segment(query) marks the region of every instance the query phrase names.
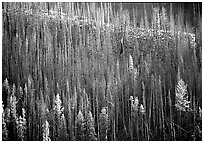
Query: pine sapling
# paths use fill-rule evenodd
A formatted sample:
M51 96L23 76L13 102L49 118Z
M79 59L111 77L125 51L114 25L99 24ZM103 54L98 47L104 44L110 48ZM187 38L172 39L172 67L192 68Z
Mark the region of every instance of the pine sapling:
M68 140L67 127L66 120L64 114L62 114L60 119L59 134L58 140L63 141L64 141Z
M16 108L17 104L15 93L16 93L16 88L15 84L13 84L12 95L10 97L10 107L11 117L11 121L12 131L11 131L13 135L12 136L15 141L17 137L16 135L18 134L16 134L17 132L16 128L17 114Z
M21 86L19 88L19 98L23 98L23 90Z
M139 105L139 101L138 97L135 97L135 99L133 99L133 96L130 96L131 106L131 140L133 140L135 135L134 132L134 127L136 123L136 132L138 128L138 121L137 123L138 117L138 113ZM137 132L136 134L138 134Z
M11 110L11 116L12 116L15 121L17 117L16 108L17 103L15 94L16 92L16 87L14 83L13 85L12 94L10 98L10 102L11 108L10 106Z
M143 114L145 114L145 110L143 105L141 103L140 108L140 112Z
M180 79L176 87L176 100L175 107L180 111L185 111L183 112L188 111L190 111L191 110L190 105L190 101L188 101L187 90L187 85L185 85L185 82L181 79Z
M3 141L7 141L8 139L8 132L7 125L5 119L5 112L3 108L3 101L2 104L2 139Z
M76 136L76 141L85 141L85 120L83 114L81 110L79 110L79 112L77 116L76 123L76 133L75 138Z
M43 141L51 141L51 140L49 136L49 122L46 120L43 125L42 128L43 126Z
M138 110L139 106L139 101L138 97L135 97L135 99L133 99L133 96L130 96L131 106L131 111L134 115Z
M86 137L87 139L85 140L92 141L97 141L97 139L95 129L94 119L92 115L91 111L88 112L87 122Z
M7 77L4 81L3 86L4 87L6 88L8 95L10 95L11 91L8 81Z
M60 123L60 119L62 114L64 110L64 106L63 108L61 104L62 104L62 103L60 99L60 98L59 94L57 94L54 101L54 107L53 111L54 109L55 118L57 133L56 131L57 135L57 139L59 136L60 132L58 127Z
M132 70L130 71L134 70L133 59L131 55L129 55L129 70Z
M64 109L61 104L63 103L61 102L59 94L57 94L54 101L54 109L52 110L54 110L56 115L59 117L60 117L60 116L64 110Z
M139 73L137 69L138 68L134 68L133 59L131 55L129 55L129 71L131 75L131 77L132 77L134 82L136 82L139 75Z
M199 109L199 116L202 120L202 110L200 106Z
M107 137L108 127L109 122L108 119L107 107L103 107L103 109L101 111L99 118L99 133L100 141L107 141Z
M26 124L25 113L25 109L22 108L22 113L23 117L20 116L17 120L17 130L18 140L23 141L25 140L26 128Z

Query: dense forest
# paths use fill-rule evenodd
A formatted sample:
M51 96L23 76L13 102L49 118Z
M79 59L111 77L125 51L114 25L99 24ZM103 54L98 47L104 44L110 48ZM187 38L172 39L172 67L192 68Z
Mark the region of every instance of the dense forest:
M80 3L72 2L52 3L39 2L30 3L10 2L2 2L2 140L7 141L90 141L177 141L189 141L202 140L202 18L202 3L104 3Z

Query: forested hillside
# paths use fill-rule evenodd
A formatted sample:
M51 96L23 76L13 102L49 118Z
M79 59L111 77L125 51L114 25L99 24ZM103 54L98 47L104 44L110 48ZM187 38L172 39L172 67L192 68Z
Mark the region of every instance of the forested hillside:
M153 4L142 3L143 9L136 7L127 9L124 3L117 3L118 8L114 8L115 3L25 3L3 2L2 7L2 140L55 141L123 141L134 141L154 140L173 141L177 140L184 141L202 140L202 32L201 28L202 22L201 3L191 3L193 19L190 23L185 13L187 4L181 3Z

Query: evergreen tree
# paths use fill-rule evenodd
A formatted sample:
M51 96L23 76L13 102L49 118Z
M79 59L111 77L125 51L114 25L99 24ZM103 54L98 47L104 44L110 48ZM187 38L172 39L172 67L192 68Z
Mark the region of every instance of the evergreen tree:
M62 114L60 119L60 123L59 130L58 140L63 141L67 141L68 139L67 127L66 120L64 114Z
M76 139L74 140L79 141L85 141L85 120L83 115L80 109L79 112L77 116L76 123L76 133L75 137Z
M97 139L95 129L94 119L90 110L88 113L87 121L86 124L87 122L86 127L86 140L89 141L97 141Z
M17 130L18 140L23 141L25 140L26 130L27 127L26 126L25 109L22 108L22 116L23 114L22 118L21 115L17 120Z
M7 125L5 119L5 111L3 109L3 101L2 103L2 112L3 110L2 115L2 139L3 141L7 141L8 139L8 132Z
M43 127L43 141L51 141L50 137L49 136L49 122L46 120L42 127Z
M103 107L103 109L101 111L99 118L99 131L100 141L107 141L108 126L109 120L108 122L108 118L107 107Z

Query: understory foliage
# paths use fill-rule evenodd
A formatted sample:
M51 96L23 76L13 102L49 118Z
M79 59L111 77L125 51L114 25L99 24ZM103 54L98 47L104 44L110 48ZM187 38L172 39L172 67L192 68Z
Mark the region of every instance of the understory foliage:
M191 4L194 25L189 25L185 14L184 3L169 3L164 5L155 3L149 4L145 3L139 5L144 7L143 11L134 7L129 11L125 9L121 3L26 3L3 2L2 7L2 80L2 139L12 141L87 141L137 141L152 140L156 141L195 140L202 140L202 65L201 6L199 2Z

